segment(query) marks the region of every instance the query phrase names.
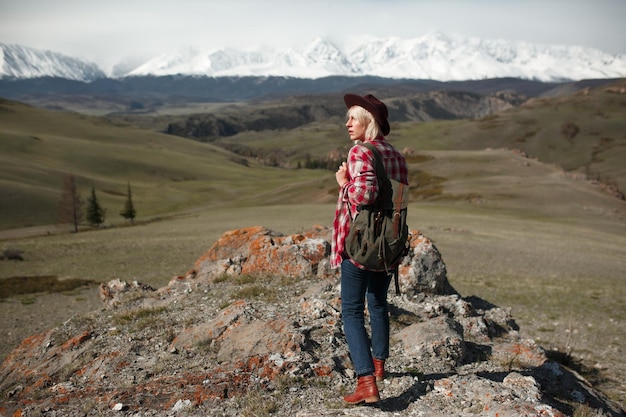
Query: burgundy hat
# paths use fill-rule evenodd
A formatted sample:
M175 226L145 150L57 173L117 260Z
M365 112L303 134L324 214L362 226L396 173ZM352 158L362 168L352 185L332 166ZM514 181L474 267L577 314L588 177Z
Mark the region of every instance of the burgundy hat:
M372 95L361 96L353 94L346 94L344 97L344 101L348 108L356 105L362 107L370 112L374 117L381 130L383 135L388 135L390 131L390 126L387 119L388 117L388 110L385 104Z

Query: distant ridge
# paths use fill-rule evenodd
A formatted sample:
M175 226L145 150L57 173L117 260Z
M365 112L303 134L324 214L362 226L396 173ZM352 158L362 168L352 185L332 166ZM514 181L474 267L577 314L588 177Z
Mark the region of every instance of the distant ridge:
M442 82L427 80L403 80L374 77L350 77L340 76L315 79L302 79L287 77L232 77L178 76L138 76L119 79L99 79L92 82L84 82L51 77L32 79L8 80L0 80L0 97L19 101L36 103L33 99L44 96L55 97L57 101L62 97L82 96L115 97L149 102L157 99L224 102L281 97L295 95L341 93L349 90L356 91L368 91L383 97L394 95L401 91L403 95L410 92L449 91L463 91L486 95L502 91L510 91L530 97L536 97L564 84L560 83L545 83L537 81L510 78L498 79ZM589 80L571 83L574 90L610 82L609 80Z
M118 79L104 78L86 82L50 77L12 80L0 79L0 97L31 104L35 106L58 110L75 108L71 103L82 103L93 102L92 106L108 108L113 112L140 108L147 111L161 106L165 103L202 102L233 102L253 100L274 100L289 96L308 95L341 94L347 92L368 92L384 98L437 91L459 91L483 95L490 95L505 92L529 98L547 95L570 94L588 87L592 88L613 82L608 79L586 80L567 83L551 83L513 78L504 78L445 82L426 80L393 79L367 76L357 77L338 76L315 79L302 79L290 77L218 77L196 76L137 76ZM334 102L341 103L339 96Z
M0 78L19 79L49 76L82 81L92 81L99 78L121 78L137 76L161 76L256 77L279 76L306 79L314 79L333 76L371 76L395 79L454 81L509 77L547 82L557 82L626 77L626 56L614 55L590 48L537 44L450 36L438 32L411 39L395 38L363 38L350 40L341 46L323 38L316 38L304 46L281 50L269 49L249 51L220 48L203 50L188 48L172 53L165 53L130 69L127 63L120 62L108 75L94 65L50 51L42 51L17 45L0 44Z

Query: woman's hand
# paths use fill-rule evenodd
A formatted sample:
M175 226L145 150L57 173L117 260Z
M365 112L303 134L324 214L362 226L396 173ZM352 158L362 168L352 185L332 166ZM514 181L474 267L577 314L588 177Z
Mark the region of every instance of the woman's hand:
M343 162L339 167L335 174L336 180L340 188L344 187L343 186L349 182L349 175L346 162Z

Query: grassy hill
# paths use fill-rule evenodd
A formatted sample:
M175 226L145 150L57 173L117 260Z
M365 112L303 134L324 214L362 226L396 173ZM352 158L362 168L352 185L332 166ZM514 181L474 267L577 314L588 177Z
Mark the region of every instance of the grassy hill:
M566 171L580 173L590 178L617 185L621 191L626 190L626 88L626 80L622 79L610 85L558 97L532 99L518 107L473 121L433 122L427 128L414 124L403 124L395 129L399 143L406 143L407 138L419 137L420 149L444 150L451 149L477 150L488 148L498 148L519 149L531 157L545 163L558 165Z
M233 154L218 147L171 136L125 126L115 126L104 120L72 113L51 112L8 101L0 100L0 192L2 199L0 206L0 230L54 223L62 189L63 180L70 172L76 177L81 195L86 198L93 187L102 206L107 209L109 222L119 223L122 219L117 213L123 209L128 182L132 188L132 194L139 218L161 216L191 208L226 205L235 202L239 204L257 204L257 193L262 195L275 188L284 186L288 189L298 189L297 184L317 179L324 183L321 171L273 169ZM298 198L298 191L294 191L294 198Z

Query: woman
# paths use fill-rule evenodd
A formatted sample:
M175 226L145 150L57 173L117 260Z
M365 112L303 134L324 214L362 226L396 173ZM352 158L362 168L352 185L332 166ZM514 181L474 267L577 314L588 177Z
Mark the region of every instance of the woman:
M390 132L387 106L372 95L360 96L353 94L346 94L343 99L348 109L346 125L350 139L355 145L350 149L347 160L341 165L336 173L336 179L339 186L339 194L333 227L331 258L331 267L336 268L341 267L341 296L343 325L351 357L357 377L357 387L355 392L344 397L344 401L350 404L367 403L377 403L380 399L376 382L384 379L384 364L389 354L389 318L387 302L387 292L392 277L384 271L370 271L349 258L345 252L345 239L348 234L350 226L359 206L371 204L375 201L378 194L378 185L374 155L367 147L357 145L362 142L371 142L379 151L388 177L408 184L406 159L383 137ZM371 344L366 331L364 312L366 298L370 318L371 336Z

